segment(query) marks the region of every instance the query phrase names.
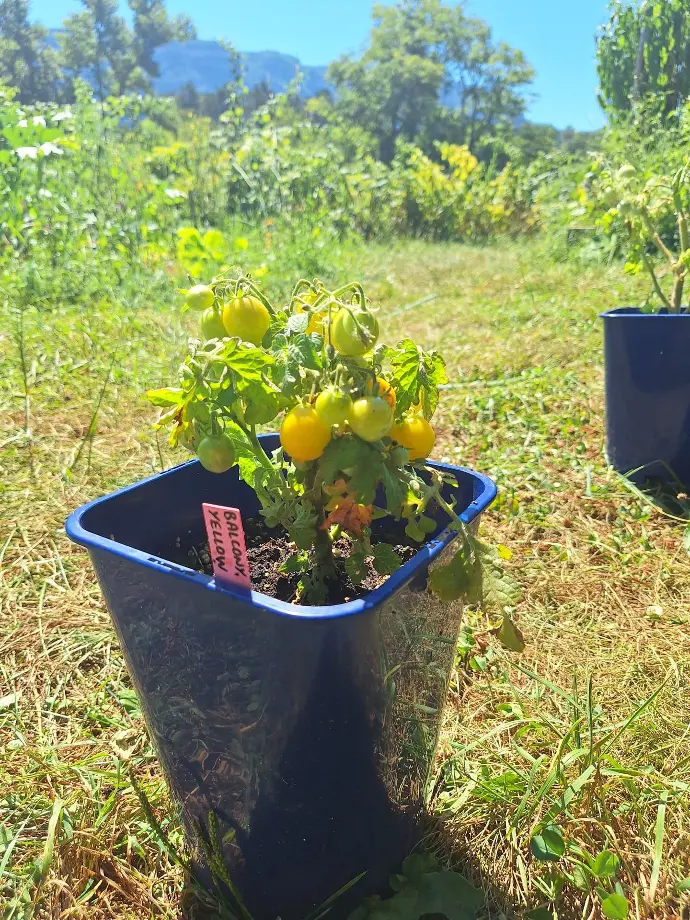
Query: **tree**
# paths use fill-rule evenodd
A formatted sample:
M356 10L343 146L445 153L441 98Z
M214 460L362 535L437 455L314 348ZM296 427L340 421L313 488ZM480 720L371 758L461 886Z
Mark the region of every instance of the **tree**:
M365 128L378 139L380 156L386 163L393 159L397 138L413 140L437 105L444 78L443 65L437 56L432 56L433 40L423 3L405 1L392 8L376 5L373 10L374 22L370 46L360 59L344 57L329 66L326 78L335 85L337 92L337 110L344 118Z
M65 67L72 77L86 74L93 80L99 97L112 93L120 95L133 90L150 90L151 78L159 75L159 69L155 59L155 48L174 40L187 40L196 36L194 29L188 17L169 18L162 0L127 0L134 16L132 29L119 14L117 0L81 0L85 10L68 18L64 24L65 30L59 38Z
M196 38L196 30L190 18L186 16L168 17L163 0L128 0L133 16L134 44L137 64L144 72L153 77L160 76L160 70L155 58L155 52L158 47L173 41L188 41Z
M178 91L175 97L177 106L184 110L198 112L200 107L201 97L195 85L192 81L187 81Z
M47 44L47 31L41 26L28 22L29 0L0 0L0 81L17 89L19 101L23 103L54 100L59 97L61 85L61 74L57 52Z
M597 44L598 71L600 83L599 100L605 111L614 119L629 112L643 99L654 99L657 112L665 115L678 110L690 94L690 5L687 0L671 0L634 2L615 0L610 5L610 20L601 30Z
M441 0L401 0L395 7L376 5L369 47L359 59L344 57L329 67L327 78L336 86L336 109L342 117L365 128L377 138L381 158L387 162L393 157L397 140L422 140L427 146L441 138L475 146L501 122L510 122L524 111L526 103L521 91L534 76L522 53L504 44L494 44L488 24L467 16L462 5L448 6Z

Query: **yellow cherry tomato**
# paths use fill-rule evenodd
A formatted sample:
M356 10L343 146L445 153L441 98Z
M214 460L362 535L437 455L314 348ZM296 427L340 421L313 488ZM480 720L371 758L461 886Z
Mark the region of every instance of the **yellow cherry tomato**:
M271 323L271 317L269 311L259 299L253 296L241 296L233 299L226 303L223 309L222 320L227 333L231 337L237 337L244 341L259 346L263 339Z
M395 410L396 404L396 393L390 383L381 377L376 377L376 395L383 399L388 403L392 410ZM366 395L374 395L374 384L372 380L369 380L366 385Z
M435 446L435 434L434 430L427 420L419 415L408 415L391 430L389 436L399 444L408 449L408 454L411 461L428 457Z
M388 434L393 424L394 416L393 411L388 403L380 397L371 396L358 399L354 403L349 418L350 427L358 437L370 442L378 440Z
M299 405L288 412L283 421L280 430L280 438L281 444L286 453L296 462L301 463L314 460L321 456L331 437L331 428L312 407Z

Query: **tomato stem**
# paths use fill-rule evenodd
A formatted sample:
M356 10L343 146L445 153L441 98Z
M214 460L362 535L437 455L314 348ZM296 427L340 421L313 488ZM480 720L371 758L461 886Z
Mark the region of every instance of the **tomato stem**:
M235 287L236 295L241 287L247 287L251 293L259 299L269 312L272 317L276 317L276 312L270 301L257 285L250 279L246 276L242 276L237 282Z

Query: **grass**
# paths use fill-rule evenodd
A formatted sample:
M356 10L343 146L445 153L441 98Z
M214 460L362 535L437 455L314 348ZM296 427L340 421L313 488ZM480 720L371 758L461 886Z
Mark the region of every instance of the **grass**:
M482 525L486 538L511 548L510 572L522 587L515 617L528 643L524 655L504 651L491 633L495 621L478 611L468 614L449 695L432 793L435 821L427 840L443 861L463 869L486 893L487 916L516 916L557 903L558 917L597 917L618 883L634 918L677 917L688 910L682 883L690 874L690 718L689 673L690 567L681 525L659 513L606 468L603 452L603 393L599 310L640 298L620 269L555 262L538 243L488 248L407 244L343 256L342 276L364 275L370 293L384 305L384 333L393 340L404 331L445 353L450 381L439 412L436 456L486 471L500 483L500 499ZM201 915L203 907L188 894L183 873L155 834L131 779L144 794L174 848L183 842L87 555L67 541L61 527L68 512L84 501L181 460L149 427L154 413L140 395L149 387L171 379L185 344L185 327L171 287L169 296L134 308L104 300L87 313L68 304L37 310L14 303L0 310L0 918L131 919Z

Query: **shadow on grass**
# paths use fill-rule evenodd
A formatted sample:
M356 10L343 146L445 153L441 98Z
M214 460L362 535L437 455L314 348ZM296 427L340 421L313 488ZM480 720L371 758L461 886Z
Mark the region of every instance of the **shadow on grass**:
M629 475L619 474L620 481L627 489L644 503L658 510L663 515L676 523L690 525L690 486L682 483L673 473L671 469L667 467L667 475L661 476L645 476L641 470L633 471Z
M417 852L430 852L438 859L439 869L451 870L462 875L482 892L484 904L477 914L480 918L503 916L509 920L520 915L521 911L514 903L506 885L499 879L489 877L473 852L454 837L442 818L427 814L422 823L422 844L417 848ZM277 920L279 918L255 917L232 908L222 897L207 891L194 881L190 881L183 896L178 920ZM325 904L308 915L304 920L346 920L361 902L352 892L346 892L329 906ZM389 888L380 892L383 898L392 896L394 892ZM285 905L283 911L290 911L290 905Z

